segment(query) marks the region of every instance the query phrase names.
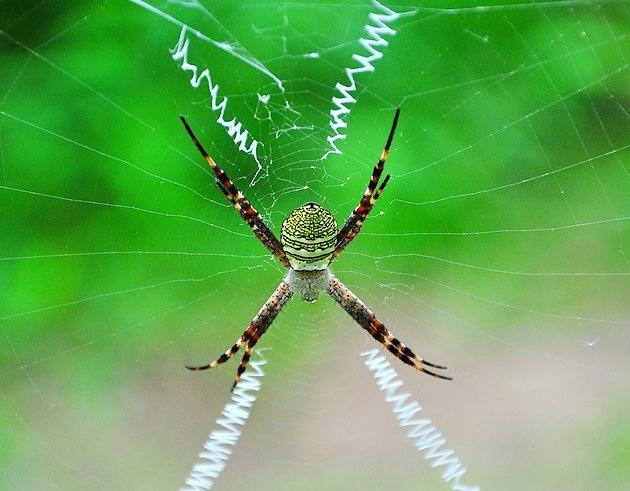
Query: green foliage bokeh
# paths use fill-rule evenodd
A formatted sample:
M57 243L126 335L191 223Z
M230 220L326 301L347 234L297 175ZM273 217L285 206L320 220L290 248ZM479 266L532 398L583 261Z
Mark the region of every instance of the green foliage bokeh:
M227 53L191 35L190 60L210 70L228 104L227 117L237 117L263 145L260 174L252 157L238 150L209 108L208 91L190 87L189 76L170 57L180 28L131 2L4 2L0 12L0 376L2 441L0 489L66 488L169 489L180 484L201 442L180 435L203 435L208 425L191 423L178 399L221 407L232 369L197 380L181 370L183 363L218 354L241 333L283 273L224 200L177 119L185 113L207 146L275 230L291 210L307 201L320 201L342 222L359 199L384 142L396 106L403 110L388 169L393 178L360 236L335 265L340 275L382 317L408 321L405 333L410 345L440 343L441 355L460 376L476 363L485 343L502 352L516 331L518 349L560 357L588 337L614 341L627 312L628 176L628 11L625 3L581 4L527 3L520 8L496 2L481 9L465 2L418 4L416 13L401 18L374 72L360 75L342 154L323 159L335 84L347 81L343 70L362 49L358 43L372 7L369 3L235 2L154 2L157 7L212 38L244 47L283 81L284 93L270 78ZM327 359L332 365L362 349L362 333L340 334L351 327L327 299L318 308L292 303L266 341L279 361L269 380L278 399L308 391L318 384L314 374L303 384L285 386ZM544 487L562 474L562 463L540 470L537 489L620 489L629 472L623 445L629 428L615 428L623 398L603 404L597 443L598 459L590 460L572 487ZM285 478L258 470L266 489L307 488L308 478L288 469ZM492 489L532 489L508 484L507 471L494 472L489 455L476 475ZM330 481L382 490L365 474L339 470ZM529 463L513 466L518 477L537 470L535 449ZM429 486L424 475L409 470L408 486ZM257 428L254 449L264 449L269 437ZM471 455L485 440L472 438L462 445ZM424 318L433 318L440 330L425 329ZM571 374L580 369L568 362L560 371ZM165 474L147 477L157 462ZM272 420L273 404L260 411ZM389 6L397 11L412 11L414 6ZM216 414L205 407L202 422ZM594 435L587 430L577 448ZM595 371L595 358L582 369ZM470 394L459 393L464 408Z

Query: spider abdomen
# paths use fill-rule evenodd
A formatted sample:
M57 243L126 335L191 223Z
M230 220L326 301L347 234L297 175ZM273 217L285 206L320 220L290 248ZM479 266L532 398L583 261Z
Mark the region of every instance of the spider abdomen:
M332 214L316 203L306 203L293 211L283 223L281 234L281 241L292 268L297 271L323 271L328 265L337 244L337 235L338 231L337 224Z

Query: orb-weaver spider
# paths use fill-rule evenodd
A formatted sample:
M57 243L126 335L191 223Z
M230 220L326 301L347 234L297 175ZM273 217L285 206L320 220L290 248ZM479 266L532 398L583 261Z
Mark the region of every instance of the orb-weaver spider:
M180 117L190 137L215 174L218 187L247 223L261 242L288 270L285 277L235 344L214 361L202 366L187 366L189 370L199 371L212 368L225 362L236 353L243 345L247 345L232 388L234 389L249 362L254 346L271 325L284 306L295 293L308 302L315 302L323 291L330 295L357 323L401 361L424 373L443 379L452 379L425 369L422 365L440 369L447 368L429 362L418 356L408 347L391 334L384 324L378 320L373 312L338 279L330 271L329 266L359 232L367 216L382 193L389 180L388 174L378 186L393 138L400 112L397 108L386 144L379 160L375 166L366 191L340 231L332 214L316 203L306 203L292 212L282 225L280 242L259 214L231 180L223 169L216 164L203 147L184 118Z

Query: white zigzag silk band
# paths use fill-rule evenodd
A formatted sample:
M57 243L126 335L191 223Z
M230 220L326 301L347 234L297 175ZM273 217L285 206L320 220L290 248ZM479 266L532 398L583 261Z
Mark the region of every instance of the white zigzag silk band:
M451 449L442 448L447 441L428 418L414 418L423 409L417 401L407 401L412 395L408 392L401 393L399 389L404 385L395 370L377 348L361 353L365 365L373 374L378 386L385 394L385 400L393 406L392 410L402 428L410 428L406 436L413 441L416 448L433 467L444 467L441 478L454 491L480 491L480 486L468 485L460 482L467 471ZM256 351L258 359L250 362L249 370L245 372L232 394L230 402L223 408L221 415L215 422L218 428L212 431L204 445L204 450L198 454L199 461L195 463L189 475L180 491L206 491L212 488L226 466L234 448L238 443L242 430L249 417L265 374L262 368L267 362L260 351Z
M225 467L234 447L238 443L241 433L241 429L246 423L250 415L251 410L261 386L261 379L265 375L262 368L267 362L259 351L255 351L259 359L250 362L249 366L232 393L230 402L223 408L221 415L215 422L218 428L212 431L204 445L204 450L198 454L199 462L195 463L185 483L186 487L180 488L180 491L202 491L211 489Z
M383 5L377 1L373 0L372 4L383 13L371 12L368 16L373 25L369 23L364 26L367 36L358 40L369 55L353 54L351 58L360 65L354 68L348 67L344 69L348 82L347 86L338 81L334 89L342 95L331 99L334 107L330 112L331 120L329 124L334 133L326 138L331 148L321 159L327 158L331 154L341 154L336 141L346 139L345 129L347 128L347 122L343 119L352 111L348 106L355 103L356 99L350 94L357 89L355 77L358 73L373 72L375 69L372 63L383 57L382 50L390 44L383 36L394 36L397 31L388 25L404 15L414 14L412 12L398 13Z
M211 110L218 112L217 123L224 127L230 137L242 152L252 155L258 166L259 172L262 167L259 161L257 153L259 142L252 138L248 147L249 131L243 128L242 123L235 118L228 121L225 120L225 113L228 101L225 95L220 102L218 93L219 89L219 85L213 82L208 68L203 69L199 74L199 67L189 62L189 50L190 40L187 34L187 27L183 25L176 48L170 50L173 61L180 62L182 70L191 72L190 84L194 88L198 88L205 80L207 84L210 95Z
M404 385L397 373L383 355L379 355L378 348L360 354L365 357L364 364L373 374L378 386L385 394L385 401L393 405L392 410L402 428L408 428L407 437L412 440L417 450L424 453L423 458L431 463L431 467L445 467L440 478L449 485L453 491L479 491L481 487L460 483L467 470L455 455L453 450L442 448L446 440L428 418L414 418L422 410L422 406L415 400L407 401L412 395L408 392L401 393L399 389Z
M233 45L227 42L218 41L207 36L203 33L185 24L173 16L162 10L142 0L128 0L139 6L169 22L180 27L187 27L190 32L200 39L214 46L235 57L244 63L252 67L272 79L283 93L285 90L282 81L258 60L240 51ZM169 3L176 3L175 0ZM193 2L189 2L191 7Z

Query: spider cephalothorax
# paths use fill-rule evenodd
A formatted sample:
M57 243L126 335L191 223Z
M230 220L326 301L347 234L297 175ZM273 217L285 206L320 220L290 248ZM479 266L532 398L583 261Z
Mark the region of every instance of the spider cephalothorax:
M192 140L215 174L218 187L247 223L260 241L288 270L287 274L235 344L216 360L206 365L187 367L192 370L198 371L214 367L225 362L246 344L245 353L238 369L234 387L247 367L254 346L271 325L289 299L295 294L305 300L314 302L324 290L365 330L401 361L424 373L443 379L451 378L428 370L424 366L442 369L447 367L434 364L417 355L391 333L369 308L332 274L328 267L359 232L365 220L389 181L389 174L379 183L393 138L400 112L398 108L386 144L379 160L374 167L368 186L359 203L339 231L333 215L316 203L307 203L294 210L283 223L280 242L259 214L221 168L211 159L182 116L182 121Z
M337 238L338 230L336 221L331 213L316 203L309 202L294 210L283 223L281 231L281 242L292 268L297 271L306 271L323 270L327 268L337 244Z

